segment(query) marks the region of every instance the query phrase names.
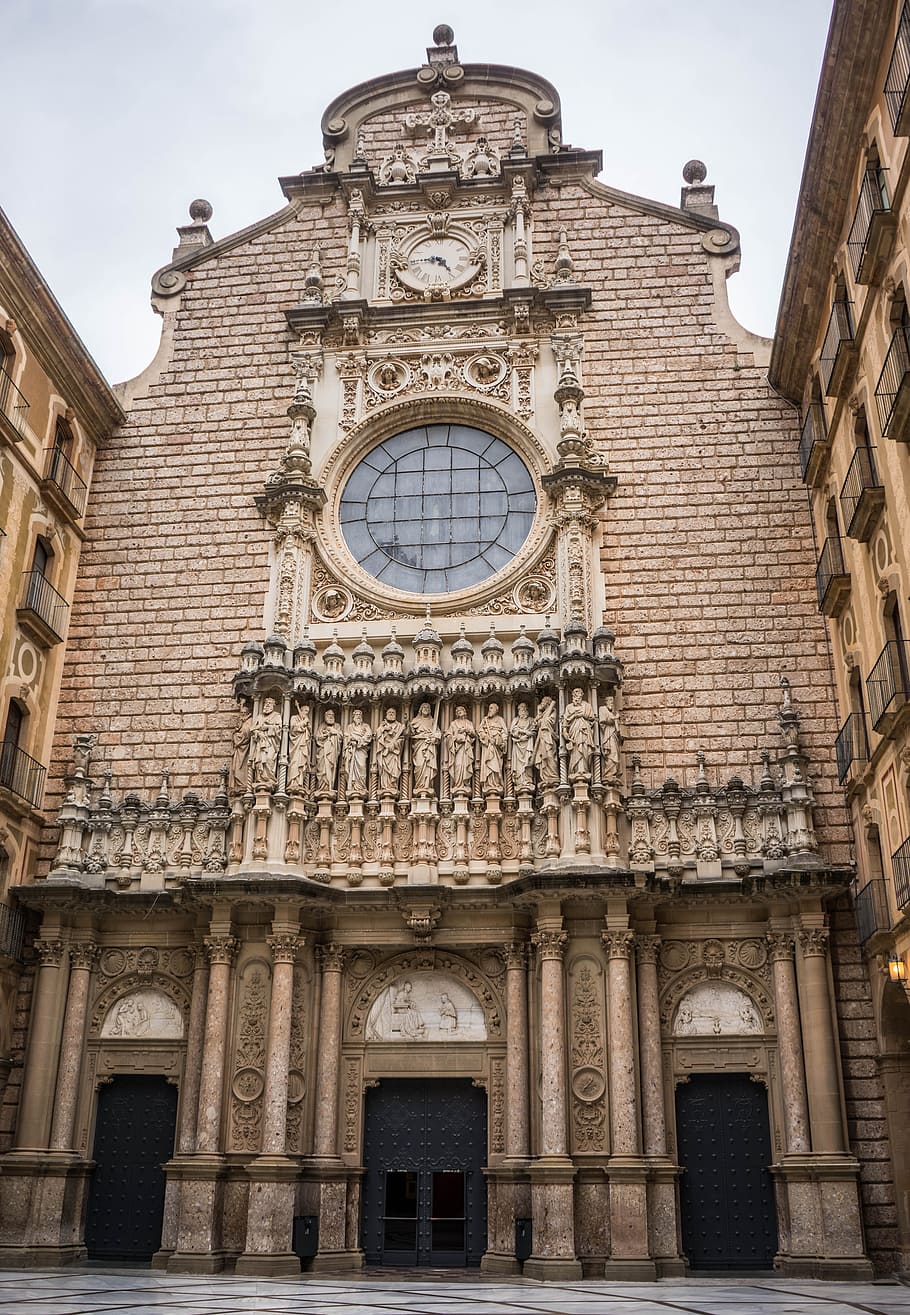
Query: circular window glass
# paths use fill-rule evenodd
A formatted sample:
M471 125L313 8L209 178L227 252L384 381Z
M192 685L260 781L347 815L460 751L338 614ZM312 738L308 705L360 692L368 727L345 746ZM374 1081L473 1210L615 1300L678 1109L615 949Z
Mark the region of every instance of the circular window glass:
M387 439L362 459L345 486L340 503L340 523L347 546L364 569L381 582L398 589L420 593L450 592L475 585L506 566L525 542L534 519L536 499L532 477L521 458L502 441L478 429L456 423L416 427Z

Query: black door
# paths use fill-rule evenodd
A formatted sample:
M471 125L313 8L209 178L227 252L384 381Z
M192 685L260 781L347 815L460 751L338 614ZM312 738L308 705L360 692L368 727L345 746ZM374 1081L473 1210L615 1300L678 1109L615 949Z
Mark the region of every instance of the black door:
M771 1161L767 1091L745 1075L698 1075L676 1088L678 1157L683 1170L680 1186L683 1249L693 1269L769 1269L777 1248L776 1216L772 1183L768 1167Z
M160 1248L165 1186L163 1164L173 1156L178 1089L161 1076L119 1075L99 1090L93 1158L96 1163L90 1186L86 1226L86 1245L91 1258L149 1259Z
M486 1160L486 1094L466 1080L386 1080L367 1092L365 1112L362 1241L367 1263L403 1266L461 1267L479 1264L486 1247L486 1185L482 1170Z

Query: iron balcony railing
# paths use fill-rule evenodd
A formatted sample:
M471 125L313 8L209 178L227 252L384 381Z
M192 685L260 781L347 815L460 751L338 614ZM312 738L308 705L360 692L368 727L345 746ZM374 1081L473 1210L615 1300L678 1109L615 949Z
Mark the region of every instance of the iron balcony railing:
M810 469L817 454L824 449L827 443L827 425L823 407L820 403L814 402L807 407L801 429L799 454L802 477L805 481L810 473Z
M0 365L0 410L20 436L25 436L27 432L27 415L29 408L28 402L13 381L6 368Z
M910 6L905 4L902 10L895 43L884 89L885 97L893 132L897 135L910 135L910 98L907 93L910 88Z
M12 742L0 742L0 785L21 798L34 807L39 807L44 785L46 768Z
M843 784L849 775L853 764L867 762L869 757L868 737L865 716L861 713L851 713L843 724L837 736L835 745L839 784Z
M826 538L820 553L816 574L816 583L819 609L827 615L833 615L838 611L849 591L850 580L844 562L841 541L839 535L833 535Z
M885 718L899 710L907 701L910 690L908 675L910 668L910 653L907 641L892 640L886 643L866 681L869 709L873 729L878 731Z
M849 304L846 300L838 299L833 304L821 351L819 365L826 393L830 395L836 395L842 383L842 376L847 352L854 342L854 331L852 315Z
M901 910L905 909L910 902L910 839L907 839L892 856L892 866L894 878L894 887L897 906Z
M864 945L876 932L890 930L891 916L885 880L879 877L871 879L857 892L855 900L855 913L859 943Z
M44 575L38 569L23 573L23 584L24 588L22 608L35 614L55 636L62 640L65 630L68 611L68 603L50 584Z
M910 344L908 340L909 321L903 321L894 332L876 388L875 395L882 435L899 441L910 437L906 423L910 417Z
M840 492L840 501L845 531L849 537L862 541L867 540L884 503L884 490L877 473L873 451L869 446L863 446L856 449Z
M22 909L14 908L4 903L0 903L0 953L14 960L20 960L22 956L25 926L25 917Z
M886 191L880 167L876 165L865 169L856 211L848 238L847 246L855 280L859 283L867 283L874 272L873 267L881 253L878 248L881 241L880 228L875 232L878 224L891 222L882 220L882 216L890 213L890 204Z
M61 448L56 446L46 449L46 463L45 478L58 488L79 518L84 514L86 499L86 485Z

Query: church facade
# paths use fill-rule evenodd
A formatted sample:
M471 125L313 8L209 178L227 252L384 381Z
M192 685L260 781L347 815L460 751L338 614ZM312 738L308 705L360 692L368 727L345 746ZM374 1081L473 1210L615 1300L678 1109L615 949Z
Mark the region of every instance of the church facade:
M195 201L172 261L152 279L163 343L149 370L118 390L128 418L97 455L48 791L60 825L21 901L39 919L27 1053L14 1078L15 1136L0 1165L0 1259L22 1264L143 1256L172 1271L286 1273L376 1265L466 1265L536 1277L655 1278L697 1269L777 1268L799 1276L862 1277L895 1264L894 1202L882 1088L867 1055L873 1009L850 910L851 838L833 760L836 722L825 633L811 586L814 547L800 479L796 413L766 383L770 344L742 330L727 309L725 281L739 265L739 234L720 218L701 162L689 161L679 208L628 195L599 182L600 154L563 144L559 95L542 77L516 69L460 63L451 30L439 27L423 65L346 91L324 113L325 165L281 179L286 207L244 231L214 242L207 202Z

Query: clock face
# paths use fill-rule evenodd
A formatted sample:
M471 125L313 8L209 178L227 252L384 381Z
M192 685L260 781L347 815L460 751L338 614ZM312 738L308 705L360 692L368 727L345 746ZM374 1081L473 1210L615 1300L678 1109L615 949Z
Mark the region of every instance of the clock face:
M447 287L464 280L465 275L476 272L476 267L470 262L468 250L464 243L454 237L433 237L424 239L413 247L408 257L408 272L423 288Z

